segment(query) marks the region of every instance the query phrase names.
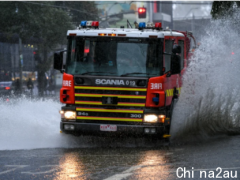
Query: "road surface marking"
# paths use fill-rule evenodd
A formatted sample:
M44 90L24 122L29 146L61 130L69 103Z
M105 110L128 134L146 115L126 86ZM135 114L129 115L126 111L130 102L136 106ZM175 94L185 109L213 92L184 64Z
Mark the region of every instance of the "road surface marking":
M125 178L133 174L132 171L136 170L144 166L142 165L138 165L140 166L133 166L128 169L124 171L120 174L116 174L112 176L105 179L103 180L120 180Z
M0 175L8 173L13 171L19 168L23 168L29 166L27 165L5 165L5 167L13 167L13 169L11 169L4 171L0 172Z
M57 170L60 166L61 165L47 165L43 166L40 166L40 168L49 167L57 167L57 168L46 171L36 172L29 172L31 171L24 172L20 172L23 174L29 174L33 175L44 174L53 172Z

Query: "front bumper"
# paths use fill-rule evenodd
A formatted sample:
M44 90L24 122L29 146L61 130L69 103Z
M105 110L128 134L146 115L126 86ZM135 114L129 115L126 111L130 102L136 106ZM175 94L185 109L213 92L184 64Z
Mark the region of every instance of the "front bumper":
M112 125L116 125L117 127L117 131L101 131L100 128L101 123L89 123L69 122L61 122L60 124L60 128L62 132L69 134L80 135L84 135L111 136L117 135L118 136L159 136L159 137L164 134L165 130L165 127L162 125L136 125L116 124L110 124ZM70 125L74 125L74 130L65 130L63 126L67 124ZM144 129L147 128L151 129L155 128L155 133L145 133Z

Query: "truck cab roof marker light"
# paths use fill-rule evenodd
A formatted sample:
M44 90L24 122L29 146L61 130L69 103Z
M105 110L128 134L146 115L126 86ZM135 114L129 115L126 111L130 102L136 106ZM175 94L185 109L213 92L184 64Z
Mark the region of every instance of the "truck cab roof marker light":
M119 37L126 37L126 34L118 34Z
M98 36L106 36L108 34L100 33L99 32Z
M149 38L157 38L158 36L149 35Z
M108 36L116 36L116 34L108 34Z

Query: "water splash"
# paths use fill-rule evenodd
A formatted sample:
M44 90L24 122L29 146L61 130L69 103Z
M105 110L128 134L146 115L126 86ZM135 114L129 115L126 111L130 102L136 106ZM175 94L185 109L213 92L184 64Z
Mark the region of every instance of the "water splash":
M64 145L69 142L59 134L59 125L58 127L60 117L58 113L60 109L61 105L60 104L50 100L46 101L31 101L23 98L16 101L15 100L13 105L9 102L0 103L0 112L1 116L0 127L0 150L9 149L28 149L35 148L54 147L58 147Z
M134 138L118 139L109 137L105 137L83 136L77 137L70 135L64 134L60 134L60 116L59 111L62 105L56 101L50 100L31 100L24 98L20 98L12 103L10 102L12 101L1 103L0 104L0 150L12 150L27 149L50 148L85 148L108 147L156 147L156 141L152 141L147 138L140 138L136 139Z
M188 69L184 75L183 84L181 95L174 111L173 117L172 130L173 139L178 139L184 136L207 137L217 134L221 134L238 133L240 122L240 73L240 42L238 39L240 33L238 20L240 16L240 12L235 12L232 17L226 17L223 19L212 21L210 27L208 27L206 36L202 37L200 47L195 52Z

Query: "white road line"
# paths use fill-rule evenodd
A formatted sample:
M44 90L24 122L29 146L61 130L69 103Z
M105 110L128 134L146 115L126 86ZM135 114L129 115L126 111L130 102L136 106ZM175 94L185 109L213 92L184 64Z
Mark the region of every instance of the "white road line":
M21 174L29 174L33 175L44 174L53 172L57 170L60 166L61 165L47 165L43 166L40 166L41 168L46 167L57 167L57 168L46 171L36 172L31 172L29 171L25 172L21 172Z
M140 166L133 166L128 169L124 171L120 174L116 174L112 176L105 179L103 180L120 180L125 178L133 174L132 171L136 170L144 166L142 165L138 165Z
M26 167L29 165L5 165L5 167L13 167L13 169L11 169L4 171L0 172L0 175L8 173L16 170L17 169Z

